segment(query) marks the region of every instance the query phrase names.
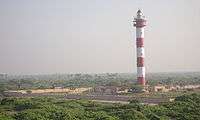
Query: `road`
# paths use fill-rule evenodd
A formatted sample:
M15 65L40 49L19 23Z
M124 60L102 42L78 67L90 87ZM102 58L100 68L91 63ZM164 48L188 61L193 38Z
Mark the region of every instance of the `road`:
M145 97L134 97L130 96L118 95L65 95L65 97L63 98L68 99L84 99L91 100L106 101L110 101L129 102L131 100L137 100L141 102L141 103L148 104L157 104L169 101L169 99L165 98L166 99L162 98L153 98L147 97L149 98Z
M7 94L8 97L45 97L43 96L48 97L54 97L66 99L82 99L98 101L119 102L129 102L131 100L137 100L141 102L139 103L150 104L157 104L169 101L169 99L167 98L159 98L143 97L136 97L125 95L79 95L71 94L67 94L61 93L63 94L57 93L42 93L23 94L15 93L13 94Z

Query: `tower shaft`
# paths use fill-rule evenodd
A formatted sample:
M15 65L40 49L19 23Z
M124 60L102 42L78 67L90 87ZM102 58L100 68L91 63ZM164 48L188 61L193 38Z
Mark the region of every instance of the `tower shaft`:
M142 17L142 12L139 10L138 9L137 16L136 18L135 16L134 25L136 28L136 43L137 59L137 81L139 85L145 86L146 83L145 78L145 71L144 60L145 56L143 55L145 55L144 46L144 26L146 26L146 20L145 20L143 15Z

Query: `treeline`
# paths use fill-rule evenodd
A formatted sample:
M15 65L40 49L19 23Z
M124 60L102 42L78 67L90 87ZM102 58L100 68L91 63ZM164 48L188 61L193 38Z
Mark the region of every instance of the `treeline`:
M106 85L113 86L130 86L135 84L136 82L136 76L135 74L127 73L107 73L103 74L62 74L42 75L35 75L15 76L9 76L2 78L0 78L0 91L14 89L14 90L19 89L33 89L44 88L63 87L81 87ZM196 72L193 72L189 73L153 73L147 74L146 78L149 85L154 85L158 84L171 85L171 84L176 85L198 84L200 84L200 73Z
M139 104L137 100L133 100L128 104L122 105L124 104L106 104L94 102L83 100L60 100L52 98L5 98L0 101L0 120L172 120L170 119L177 120L200 120L200 94L192 94L190 95L184 95L176 98L175 101L167 103L163 103L159 105L152 106Z

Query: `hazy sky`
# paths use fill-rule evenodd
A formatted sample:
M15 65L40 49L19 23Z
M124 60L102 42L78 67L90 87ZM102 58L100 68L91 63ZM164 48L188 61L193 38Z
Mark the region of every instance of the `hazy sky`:
M4 73L19 74L52 73L91 73L114 72L136 72L135 29L132 24L133 16L135 16L137 9L141 8L148 21L148 24L145 29L145 59L147 72L160 72L183 71L200 71L200 4L199 0L0 0L0 72Z

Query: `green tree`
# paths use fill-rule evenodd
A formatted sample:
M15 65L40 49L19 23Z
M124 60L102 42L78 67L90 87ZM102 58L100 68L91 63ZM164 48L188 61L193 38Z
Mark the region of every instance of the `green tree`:
M15 119L3 113L0 113L0 120L13 120Z

